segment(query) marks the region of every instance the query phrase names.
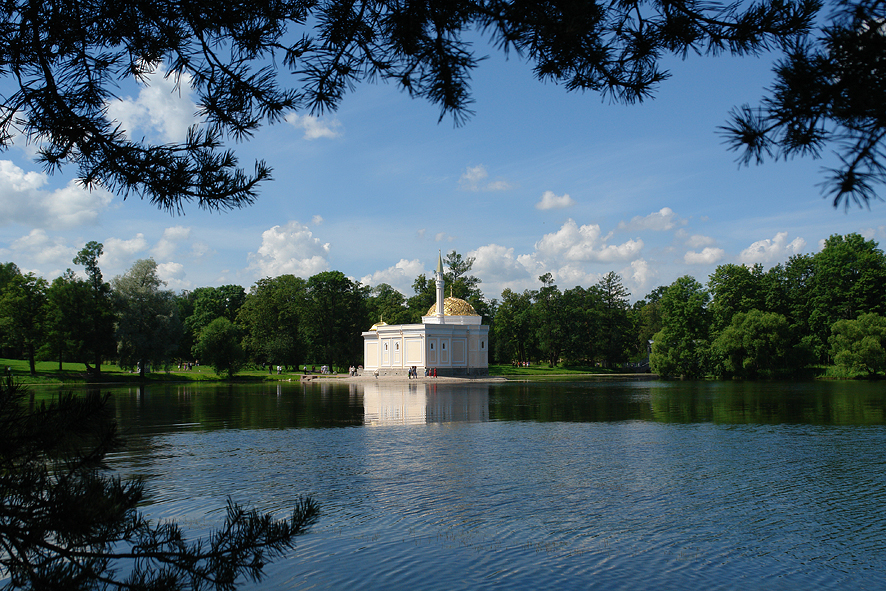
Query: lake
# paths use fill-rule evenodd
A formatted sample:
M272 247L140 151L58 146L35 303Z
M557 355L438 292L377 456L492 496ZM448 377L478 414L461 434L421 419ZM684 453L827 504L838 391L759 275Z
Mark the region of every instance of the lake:
M175 385L109 389L129 446L109 461L121 475L144 477L148 499L143 509L151 519L175 519L195 536L222 522L227 497L284 517L299 494L310 494L321 504L322 517L289 555L269 565L262 584L243 583L243 589L797 589L882 589L886 581L886 393L883 384L844 382L757 383L588 380L563 382L450 383L395 382L209 386Z

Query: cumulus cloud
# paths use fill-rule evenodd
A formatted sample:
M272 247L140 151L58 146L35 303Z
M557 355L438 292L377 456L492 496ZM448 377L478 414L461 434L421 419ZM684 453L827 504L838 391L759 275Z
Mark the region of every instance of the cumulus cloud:
M670 207L665 207L657 212L654 212L646 216L636 216L629 222L621 222L617 225L619 230L635 231L642 230L665 231L671 230L679 226L687 225L688 221L679 217Z
M545 191L540 201L535 205L536 209L542 210L567 208L573 206L576 202L567 194L560 196L555 195L552 191Z
M625 278L626 284L630 286L632 292L639 297L648 290L653 280L657 278L657 273L648 262L643 259L638 259L631 262L630 266L622 270L620 274Z
M448 242L452 242L454 239L454 237L449 235L444 232L440 232L435 235L435 241L437 242L441 242L445 241Z
M140 258L147 258L141 255L148 249L148 243L143 234L139 232L134 238L130 239L109 238L103 242L103 253L100 259L100 266L103 271L109 270L115 273L121 274L127 270L131 263Z
M404 294L410 293L412 284L417 276L425 272L425 268L418 259L409 260L401 259L398 263L386 269L378 271L364 277L360 280L364 285L376 286L383 283L387 283Z
M166 287L173 290L179 290L191 287L190 282L185 280L185 268L181 263L171 262L157 264L157 276L166 283Z
M153 256L157 259L167 259L172 257L176 251L180 243L189 239L191 231L191 227L176 226L165 229L162 237L151 251Z
M688 264L712 264L722 260L725 255L724 250L719 248L707 247L700 252L690 251L684 255L684 262Z
M739 256L739 262L746 264L753 264L758 263L765 264L784 260L795 254L799 254L806 245L806 241L799 237L787 242L788 232L780 232L772 239L766 239L757 241L753 243L747 248L742 251Z
M712 246L716 242L713 238L705 236L698 234L689 237L685 242L686 246L693 249L696 249L708 246Z
M87 190L75 181L70 181L65 187L51 191L42 188L48 183L47 175L33 171L27 172L8 160L0 160L0 225L14 223L27 226L35 226L55 229L91 225L96 222L101 212L107 209L113 198L109 192L99 188Z
M319 225L323 223L324 219L319 215L314 215L312 218L312 224L315 225Z
M53 271L41 271L34 269L35 274L46 275L59 275L65 268L74 267L72 260L76 255L77 249L65 243L64 239L59 237L50 237L43 229L33 229L26 235L11 242L9 252L14 260L26 260L43 268L50 269Z
M643 247L643 241L639 239L630 239L621 244L615 245L606 244L609 236L603 237L599 225L593 224L578 226L574 220L570 219L556 232L544 235L535 245L536 250L543 256L562 258L568 261L596 261L601 262L624 261L630 260L638 256Z
M304 130L303 138L307 140L314 140L323 138L332 139L336 138L340 136L341 123L337 119L326 120L307 114L302 116L292 113L285 117L285 121L296 128Z
M484 165L480 165L473 167L468 167L459 180L459 189L467 191L502 191L510 188L510 184L503 180L487 181L489 175Z
M137 98L127 97L110 101L107 106L109 118L118 122L130 138L143 134L148 135L157 135L165 142L179 142L186 138L188 128L198 122L196 116L197 106L191 98L191 77L185 74L181 76L179 86L173 76L167 76L167 71L160 67L149 75Z
M261 277L273 277L285 274L291 274L302 277L309 277L327 269L330 247L328 243L321 243L308 228L294 219L283 226L275 226L263 232L261 245L256 253L249 253L249 269Z
M467 256L475 259L470 273L481 278L484 282L507 284L524 281L531 277L529 270L514 254L514 248L509 248L496 244L488 244L468 253Z

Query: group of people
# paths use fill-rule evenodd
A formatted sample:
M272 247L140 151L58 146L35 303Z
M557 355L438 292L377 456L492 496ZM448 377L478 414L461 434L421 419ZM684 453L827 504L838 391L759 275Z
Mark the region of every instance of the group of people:
M408 371L408 379L418 379L417 370L417 366L411 366ZM437 372L436 368L426 368L424 373L425 377L430 377L437 378Z

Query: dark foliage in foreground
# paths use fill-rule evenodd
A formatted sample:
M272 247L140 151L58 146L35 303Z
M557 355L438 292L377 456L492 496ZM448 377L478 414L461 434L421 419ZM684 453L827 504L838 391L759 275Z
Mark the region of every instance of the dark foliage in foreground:
M144 493L143 482L109 477L102 471L105 456L122 445L107 396L91 395L81 399L67 394L50 404L27 405L27 392L10 379L0 385L0 476L0 576L9 577L5 588L81 590L85 589L159 590L172 589L233 589L240 578L260 580L264 565L293 546L295 536L304 532L318 517L318 507L311 498L298 499L290 519L279 521L228 501L226 522L206 540L186 541L183 531L173 522L151 524L136 509Z

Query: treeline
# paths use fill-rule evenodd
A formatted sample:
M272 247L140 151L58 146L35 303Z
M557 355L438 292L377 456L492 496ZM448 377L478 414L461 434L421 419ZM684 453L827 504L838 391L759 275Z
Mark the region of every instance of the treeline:
M762 266L720 265L704 285L689 275L655 289L634 304L619 275L610 271L595 286L559 290L550 272L539 277L541 288L520 293L505 289L500 301L484 298L480 279L470 274L474 260L452 251L444 258L447 294L469 301L490 327L490 363L523 362L611 367L648 360L653 372L667 375L757 378L787 375L814 364L836 364L873 375L886 369L886 259L876 242L853 234L830 237L816 255L798 255L765 271ZM13 263L0 264L0 344L3 356L29 358L33 372L35 359L83 363L89 373L99 373L104 359L141 371L199 360L222 374L235 374L244 364L296 366L304 363L342 367L362 363L362 332L379 320L389 324L418 323L435 303L434 278L418 275L409 298L385 283L370 289L336 271L322 272L307 279L286 275L258 280L247 292L242 286L203 287L177 293L165 289L152 259L138 260L128 272L105 283L98 265L103 245L91 241L72 261L85 269L86 280L69 270L50 284L41 278L21 273Z
M876 243L857 234L831 236L816 255L798 255L765 271L761 265L720 264L704 285L691 276L680 277L672 285L659 287L632 305L618 274L610 273L590 288L577 287L560 292L549 273L539 278L543 287L518 293L505 289L494 317L495 352L498 360L543 360L551 364L615 366L629 361L641 362L648 356L651 370L664 376L750 378L790 376L812 365L838 365L850 372L876 374L886 368L886 257Z
M28 359L33 374L36 360L57 360L61 370L64 363L83 363L89 374L100 374L102 361L114 360L122 367L144 372L196 361L213 367L219 374L232 375L246 364L295 367L304 363L342 367L362 363L362 332L381 319L390 324L419 322L436 300L435 282L422 274L414 281L415 296L407 298L387 284L371 288L354 281L337 271L322 272L307 279L286 275L258 280L247 293L242 286L203 287L177 293L167 289L157 274L157 263L151 259L138 260L126 273L105 282L98 264L104 246L90 241L72 261L84 267L86 279L80 278L70 269L50 283L32 273L22 274L14 263L0 264L0 357ZM479 313L488 315L491 308L477 287L481 281L467 274L472 264L453 251L445 258L447 291L471 302Z

